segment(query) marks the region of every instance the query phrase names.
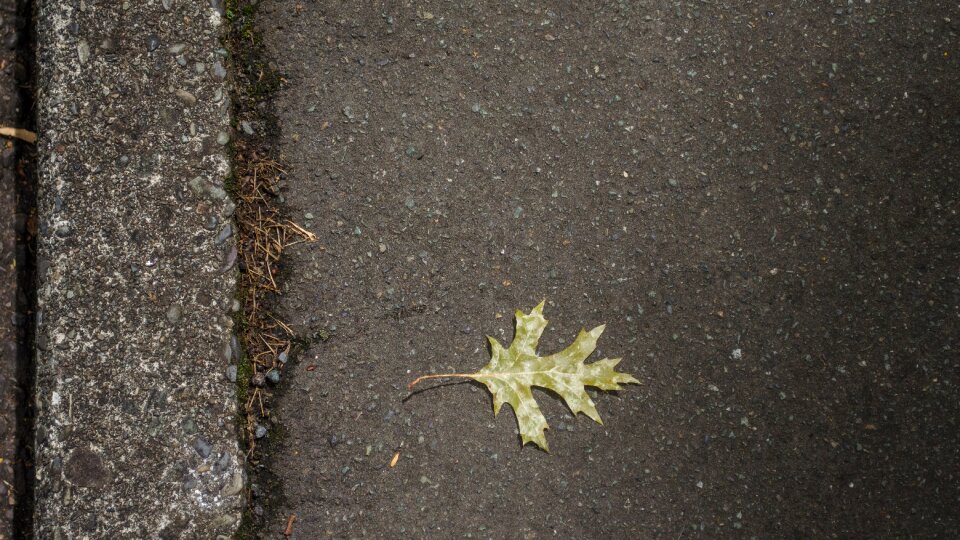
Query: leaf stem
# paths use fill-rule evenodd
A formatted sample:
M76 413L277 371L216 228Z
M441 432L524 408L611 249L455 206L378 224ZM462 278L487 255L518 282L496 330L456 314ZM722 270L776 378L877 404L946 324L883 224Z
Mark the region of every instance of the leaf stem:
M413 388L417 383L423 380L439 378L459 377L460 378L474 378L479 374L450 373L445 374L440 374L424 375L417 378L408 385L408 390Z

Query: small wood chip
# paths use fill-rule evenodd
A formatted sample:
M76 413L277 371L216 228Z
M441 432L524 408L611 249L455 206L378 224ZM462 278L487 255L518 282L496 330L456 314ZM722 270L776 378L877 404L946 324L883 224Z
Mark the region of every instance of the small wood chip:
M35 133L26 129L14 128L4 126L0 126L0 135L10 137L17 138L32 144L36 142L37 137Z

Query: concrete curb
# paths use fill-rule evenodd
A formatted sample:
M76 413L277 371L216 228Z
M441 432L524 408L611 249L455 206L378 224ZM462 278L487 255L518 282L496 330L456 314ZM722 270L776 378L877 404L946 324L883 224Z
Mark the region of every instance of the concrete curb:
M224 189L228 172L229 108L222 37L225 30L221 3L204 0L163 0L100 2L77 0L39 0L37 14L39 222L38 259L36 474L35 535L39 538L211 538L231 535L239 522L243 500L244 472L237 445L235 386L225 377L225 367L238 352L231 347L232 315L239 307L234 298L236 252L228 224L234 208Z

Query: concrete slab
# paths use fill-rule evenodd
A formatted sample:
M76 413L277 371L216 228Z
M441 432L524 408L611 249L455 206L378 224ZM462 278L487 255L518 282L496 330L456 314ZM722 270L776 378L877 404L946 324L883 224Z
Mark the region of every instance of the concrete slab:
M36 492L35 533L37 538L211 538L231 535L240 518L244 479L235 431L236 413L235 389L225 376L233 317L236 251L231 241L214 241L232 214L233 204L226 195L229 132L222 3L199 0L94 2L79 0L41 0L38 5L39 252L38 256Z

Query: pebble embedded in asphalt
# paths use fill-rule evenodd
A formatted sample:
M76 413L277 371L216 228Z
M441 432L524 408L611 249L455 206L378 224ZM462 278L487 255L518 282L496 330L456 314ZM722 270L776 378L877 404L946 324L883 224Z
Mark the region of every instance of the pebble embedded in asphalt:
M197 98L191 93L185 90L181 89L176 89L175 94L180 101L189 106L196 104Z
M215 244L219 245L223 243L233 235L233 229L231 224L227 223L219 233L215 239Z
M193 447L196 452L204 459L208 457L212 451L212 447L209 442L202 438L197 438L194 443Z
M224 67L221 62L218 61L213 63L212 67L212 71L213 75L216 79L222 80L226 78L227 73Z
M172 305L167 311L166 316L170 323L176 323L180 320L182 313L182 308L178 305Z
M80 64L86 63L89 58L90 54L90 49L89 45L86 40L81 40L78 45L77 49L78 57Z

